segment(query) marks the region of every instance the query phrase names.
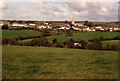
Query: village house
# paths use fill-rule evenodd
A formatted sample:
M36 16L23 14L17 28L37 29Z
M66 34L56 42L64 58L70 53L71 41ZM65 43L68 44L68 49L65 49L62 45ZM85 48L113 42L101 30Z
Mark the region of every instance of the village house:
M48 25L50 23L44 22L45 25Z
M96 26L95 29L100 29L98 30L102 29L102 26Z
M110 27L109 30L111 32L116 31L120 31L120 29L117 27L112 28L114 27Z
M83 26L82 28L81 26L82 31L85 31L83 32L88 31L89 31L90 28L87 26Z
M49 26L40 25L42 26L37 26L38 29L52 29L52 27L48 25Z
M4 22L3 24L3 21L0 21L0 26L3 26Z
M95 32L97 30L90 28L92 29L88 29L88 32Z
M31 27L36 27L36 24L34 23L29 23L28 26Z
M64 30L69 30L71 28L69 27L63 26L57 29Z
M16 27L28 27L27 24L17 23L12 23L11 26Z
M10 22L6 20L1 20L0 23L1 26L4 24L10 25Z
M120 28L116 27L112 29L115 31L118 31L119 29Z
M81 31L81 29L76 27L72 27L73 29L77 31Z
M105 31L105 29L101 26L97 26L95 27L96 31Z

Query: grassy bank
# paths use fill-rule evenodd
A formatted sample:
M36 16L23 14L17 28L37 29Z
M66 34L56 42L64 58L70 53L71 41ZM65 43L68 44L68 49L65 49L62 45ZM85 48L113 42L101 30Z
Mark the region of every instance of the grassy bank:
M71 38L75 40L80 40L78 39L83 40L87 40L95 38L105 37L106 38L112 38L118 36L118 32L86 32L82 33L81 32L77 33L73 33L73 35L69 37L66 37L66 35L52 36L47 37L48 39L48 40L52 41L53 39L57 39L58 41L62 41L71 39Z
M22 36L20 37L25 36L36 36L40 35L40 32L32 30L2 30L2 38L10 38L17 37Z
M2 53L3 61L3 66L2 64L3 70L3 74L2 72L3 78L11 79L9 78L18 79L26 79L30 78L35 79L100 79L113 79L117 78L118 69L117 68L118 52L116 51L106 51L88 50L73 49L61 48L55 48L37 47L11 46L3 46L2 51L3 49L3 55Z

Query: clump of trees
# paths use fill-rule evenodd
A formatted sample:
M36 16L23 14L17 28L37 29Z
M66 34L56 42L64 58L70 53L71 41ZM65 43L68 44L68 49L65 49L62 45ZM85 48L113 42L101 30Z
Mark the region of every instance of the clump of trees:
M26 37L28 38L24 37L12 38L4 38L0 40L1 43L2 41L2 45L14 45L29 46L36 46L49 47L53 47L68 48L72 48L83 49L98 50L119 50L120 48L120 46L119 46L115 44L108 44L104 46L102 45L101 41L105 40L105 39L109 40L108 39L112 40L110 39L117 39L115 40L119 39L119 36L112 38L108 38L100 37L99 39L97 38L89 40L85 41L87 40L78 40L76 41L71 38L71 39L63 41L64 42L58 42L58 41L57 39L53 39L52 42L49 42L46 37L45 37L39 36L41 37L32 38L32 40L28 42L18 42L18 41L30 38L32 37Z
M87 27L92 27L93 25L93 23L86 20L84 23L84 25L89 26Z
M40 37L42 38L37 38L33 39L30 43L31 43L31 46L46 46L46 48L49 44L48 40L44 37Z
M55 47L56 47L58 43L57 40L58 39L53 39L52 42L52 46Z
M18 40L19 39L11 38L2 38L1 43L2 41L2 45L16 45Z
M3 27L2 25L1 29L6 30L9 28L8 25L9 24L3 24Z
M116 51L120 50L120 46L115 44L108 44L104 46L103 45L102 50L116 50Z
M40 32L42 32L42 36L44 37L47 36L51 36L53 34L48 30L50 29L44 29Z
M41 38L35 38L30 41L31 42L25 42L19 44L22 46L38 46L51 47L51 43L44 37L39 37Z
M102 46L102 44L100 40L96 38L92 40L88 40L86 45L86 49L87 49L100 50Z

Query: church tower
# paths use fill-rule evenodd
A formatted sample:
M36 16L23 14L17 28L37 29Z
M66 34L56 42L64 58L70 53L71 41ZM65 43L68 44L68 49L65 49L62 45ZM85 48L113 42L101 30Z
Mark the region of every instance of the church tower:
M72 23L74 26L75 22L75 19L73 15L72 19Z

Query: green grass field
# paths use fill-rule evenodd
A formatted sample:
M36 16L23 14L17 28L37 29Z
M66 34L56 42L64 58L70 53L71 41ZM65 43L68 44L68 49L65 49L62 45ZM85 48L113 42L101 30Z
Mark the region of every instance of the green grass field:
M82 33L80 32L78 33L73 33L73 35L69 37L66 37L66 35L52 36L48 37L48 40L51 41L54 39L58 39L56 40L60 41L68 40L72 38L75 40L82 39L83 40L87 40L95 38L106 37L104 38L108 37L106 38L111 38L117 36L118 36L118 32L86 32Z
M2 30L2 38L10 38L22 36L37 36L41 34L40 32L32 30Z
M3 69L1 70L3 71L2 76L4 80L4 78L11 79L114 79L118 78L118 64L117 66L118 58L118 52L116 51L106 51L88 50L74 49L60 48L56 48L38 47L33 47L15 46L3 46L2 49L3 54L2 55L2 60L3 58L2 65Z
M108 40L106 41L102 41L102 44L105 45L109 44L112 45L114 44L117 45L120 43L120 40Z

